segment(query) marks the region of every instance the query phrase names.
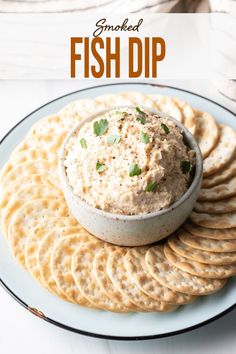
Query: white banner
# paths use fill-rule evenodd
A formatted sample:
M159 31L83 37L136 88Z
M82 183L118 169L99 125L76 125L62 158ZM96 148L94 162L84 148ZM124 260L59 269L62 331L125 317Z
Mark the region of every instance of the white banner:
M94 14L89 16L74 14L0 14L0 79L71 79L116 78L133 80L138 79L210 79L218 77L227 78L236 78L236 73L236 19L226 14L163 14L127 15L127 18L122 15L106 15Z

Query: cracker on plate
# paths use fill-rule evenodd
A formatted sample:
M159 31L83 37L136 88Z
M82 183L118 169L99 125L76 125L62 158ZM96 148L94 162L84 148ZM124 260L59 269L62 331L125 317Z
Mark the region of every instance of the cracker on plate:
M197 249L185 244L177 237L173 237L169 239L168 240L168 244L172 250L182 256L195 261L206 264L219 265L224 265L231 264L236 262L236 252L224 252L218 253L207 251Z
M145 260L146 251L150 248L148 247L134 247L128 250L125 256L124 260L126 268L131 278L136 285L144 292L149 296L156 300L169 302L176 305L180 305L188 303L193 301L194 297L190 295L179 292L175 292L164 286L159 283L150 273L147 267Z
M202 227L192 223L188 220L181 227L188 231L192 234L201 237L212 239L223 240L232 239L236 239L236 228L224 229L212 229L204 227Z
M53 276L51 268L51 255L53 248L56 243L60 238L76 234L80 232L82 228L81 226L73 227L66 227L54 228L45 235L42 239L39 245L37 255L37 262L40 273L41 278L44 284L48 290L66 300L71 300L65 294L58 286Z
M29 234L26 239L25 246L25 256L26 268L34 278L38 281L42 283L42 279L40 273L37 261L37 256L38 248L43 237L54 228L59 228L63 227L66 228L78 226L78 222L75 219L67 217L50 217L52 218L47 218L40 222Z
M0 184L1 184L3 180L10 171L18 165L23 163L26 162L38 160L45 160L51 162L55 166L57 163L57 155L50 152L51 151L47 151L40 149L28 149L26 150L12 154L11 155L9 159L2 168L0 172Z
M64 199L57 200L51 199L43 198L27 202L23 206L18 209L10 223L8 230L8 235L10 247L13 254L21 265L25 266L25 245L26 239L30 232L42 221L50 217L71 217L68 208Z
M190 105L185 101L183 101L177 98L174 98L175 103L177 104L181 111L183 116L183 122L184 124L193 135L195 135L197 130L197 118L194 111Z
M93 270L96 280L102 289L107 295L109 297L114 301L120 303L122 303L127 309L127 311L139 311L138 307L133 304L126 295L117 290L112 282L109 277L106 270L107 266L107 262L109 254L119 247L116 246L106 246L108 247L101 248L96 254L94 258L93 265Z
M217 124L215 121L214 117L207 113L195 109L194 111L196 119L197 125L195 135L195 137L199 145L203 158L206 158L211 152L214 149L218 142L220 133L219 134L219 129Z
M65 118L59 114L54 114L56 115L52 115L44 117L39 120L35 123L33 125L29 131L26 137L26 139L35 137L37 141L37 136L51 136L54 138L55 136L67 133L77 124L78 124L79 120L74 117L69 115Z
M235 212L236 210L236 196L233 196L226 199L214 201L200 201L195 203L194 208L195 211L202 213L224 214L225 213Z
M51 182L47 179L46 174L42 175L35 174L31 175L26 175L19 179L15 182L9 185L0 191L0 225L2 222L2 217L9 202L12 196L13 195L17 193L22 189L30 186L36 184L41 184L51 186L52 188L54 187Z
M80 245L96 239L83 229L77 233L69 236L63 237L58 239L51 252L51 259L50 266L52 274L57 286L64 295L68 299L72 302L85 306L92 306L91 302L86 299L77 287L71 272L71 268L72 258L73 254Z
M167 96L156 94L149 94L148 97L154 101L156 106L155 108L159 110L164 113L168 114L174 118L182 123L184 123L184 116L180 108L177 103L176 103L174 98Z
M19 145L17 145L13 152L13 154L30 149L42 149L51 153L58 154L59 151L68 133L68 131L63 131L59 134L54 135L54 134L49 131L47 134L43 133L35 135L30 135L25 138Z
M120 292L124 294L137 306L144 311L152 312L153 311L169 311L175 309L175 306L168 303L155 300L146 294L133 282L125 268L124 263L124 257L127 251L127 248L119 248L110 254L108 258L107 268L107 272L110 278L114 285Z
M199 201L212 201L219 200L231 197L236 195L236 177L232 178L226 182L210 188L202 188L199 193L198 198Z
M126 91L124 92L118 93L118 96L120 96L127 100L127 103L130 102L129 105L137 106L141 105L145 107L150 107L148 108L156 109L158 108L155 102L152 98L145 94L137 91Z
M220 170L213 174L205 178L203 178L202 185L203 188L207 188L212 187L216 185L221 184L228 180L230 178L236 175L236 159L234 155L233 160L230 160L228 164Z
M236 226L236 212L233 212L221 214L217 214L199 213L193 211L190 215L190 220L197 225L209 228L218 229L235 228Z
M95 307L115 312L127 312L127 308L122 304L112 300L109 296L108 297L96 280L93 270L93 264L94 258L96 254L99 250L105 246L105 243L100 241L91 241L78 247L72 257L72 274L74 278L75 282L77 286L81 292Z
M211 152L204 160L203 165L203 176L206 177L213 174L217 172L226 166L233 157L235 152L236 146L236 134L232 128L226 125L220 125L220 137L218 142L215 148Z
M171 264L164 255L163 246L156 246L150 247L146 254L146 263L149 270L153 277L163 285L168 287L173 290L182 292L193 295L206 295L217 292L219 290L225 285L226 281L219 279L207 279L199 277L200 276L191 275L186 272L179 269Z
M44 160L36 160L38 161L26 162L25 162L19 165L16 165L5 177L2 182L0 186L0 194L6 188L16 182L26 178L28 177L30 181L30 175L45 175L45 179L46 177L52 184L56 186L60 185L58 177L56 173L57 168L57 164L52 164L51 162Z
M61 191L57 189L47 185L39 184L35 184L22 189L17 193L12 195L8 203L2 216L2 229L7 238L8 229L10 222L13 218L18 209L25 203L32 200L43 198L53 199L56 200L63 199L63 195Z
M236 239L228 240L222 240L212 239L195 236L191 234L184 231L183 232L179 231L178 234L179 239L184 243L194 248L207 251L219 253L217 252L236 252Z
M108 108L104 101L100 103L95 100L97 99L91 99L85 98L83 99L77 100L70 103L66 106L59 112L60 116L66 119L69 117L73 117L75 120L80 122L84 119L98 111Z
M236 275L236 263L225 265L216 265L206 264L191 260L176 253L170 248L168 244L165 244L164 248L164 252L166 257L171 264L175 267L185 272L204 278L219 279L224 279Z

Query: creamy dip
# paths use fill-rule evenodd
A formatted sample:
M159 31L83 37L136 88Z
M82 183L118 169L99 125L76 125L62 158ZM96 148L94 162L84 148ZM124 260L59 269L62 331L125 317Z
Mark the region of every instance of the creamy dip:
M143 214L161 210L168 207L180 198L187 190L190 180L190 174L194 160L194 152L189 150L184 142L180 128L169 118L151 114L141 107L131 108L123 108L115 109L84 124L79 131L75 132L67 144L66 151L65 164L68 181L74 193L92 206L112 213L132 215Z

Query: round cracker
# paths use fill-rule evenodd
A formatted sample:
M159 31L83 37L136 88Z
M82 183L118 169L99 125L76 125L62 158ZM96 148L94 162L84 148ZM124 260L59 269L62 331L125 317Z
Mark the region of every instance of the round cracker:
M54 246L58 240L60 238L71 235L76 234L82 230L82 227L79 225L75 227L66 227L54 228L47 234L43 237L39 245L37 255L37 262L40 273L40 276L44 284L48 290L66 300L70 300L61 290L57 285L52 272L50 264L51 260L51 254Z
M43 237L54 228L59 228L63 227L65 228L74 227L78 226L78 222L75 219L67 217L63 218L51 217L53 218L48 218L38 224L30 233L27 237L25 243L25 257L26 265L27 269L31 274L37 281L42 282L42 280L39 269L37 261L37 254L40 243Z
M76 284L72 275L71 270L72 255L80 245L92 240L96 240L89 233L82 229L78 234L74 234L70 236L64 237L58 240L54 246L51 252L51 260L50 267L52 274L57 286L64 295L68 299L72 302L79 304L83 306L90 306L92 305L83 295L79 290Z
M95 100L96 103L99 107L99 109L103 109L114 108L114 106L132 106L143 105L147 104L147 106L153 108L154 104L153 100L152 100L146 95L143 94L139 92L131 91L125 91L127 92L122 92L114 94L107 94L100 96L98 96Z
M3 215L8 204L12 196L13 195L17 193L22 189L35 184L42 184L47 185L53 187L52 183L47 179L46 175L41 175L36 174L32 175L26 175L19 179L15 182L0 190L0 224L2 221L2 215Z
M18 181L21 181L22 178L28 177L30 180L30 175L34 175L36 174L41 175L45 175L45 176L52 184L57 186L60 185L58 178L56 175L57 167L57 165L52 163L45 160L39 160L31 162L26 162L19 165L18 165L9 172L3 180L0 186L0 193L2 193L2 190L10 186Z
M22 189L17 193L12 195L12 196L8 203L2 216L2 228L3 232L8 239L8 228L11 220L14 216L17 211L22 205L28 201L36 199L46 198L51 199L58 200L63 198L62 192L50 186L45 185L41 184L34 184Z
M195 135L197 128L197 119L193 109L192 108L186 101L179 100L181 99L174 98L175 103L177 104L181 111L183 116L184 121L183 123L192 134Z
M10 158L3 167L0 172L0 185L6 176L12 169L18 165L23 163L26 162L38 160L45 160L51 162L52 162L52 164L56 166L58 159L57 160L57 155L48 151L46 151L39 149L30 149L10 155Z
M163 285L168 287L172 290L194 295L206 295L214 293L218 291L225 285L226 281L218 279L207 279L203 278L193 275L191 275L173 266L167 259L164 254L163 247L161 246L156 246L149 248L146 254L146 263L149 270L153 277Z
M114 108L114 106L131 106L139 104L145 105L149 107L153 107L154 103L152 99L149 98L145 95L141 93L133 91L129 91L127 92L122 92L115 94L107 94L99 96L94 99L84 99L72 102L59 112L60 115L65 118L70 117L74 117L75 120L81 121L90 115L97 111L98 112L102 110L110 108Z
M203 158L206 158L216 146L219 139L220 132L218 127L213 116L205 112L200 111L195 109L194 112L197 124L196 132L195 133L195 137L199 145Z
M157 94L151 94L147 95L148 98L154 101L156 110L157 109L164 113L168 114L174 118L182 123L184 123L184 115L183 115L181 110L178 105L175 101L175 99L168 96L164 96ZM138 104L143 104L141 103L140 103Z
M73 117L73 119L79 122L86 118L90 115L95 113L95 112L103 109L103 106L98 104L95 99L82 99L71 102L67 105L61 110L60 109L59 115L63 118L67 119L68 118Z
M127 310L123 304L119 304L106 295L96 280L93 270L93 264L94 258L96 254L99 250L105 246L104 242L98 241L91 241L78 247L72 257L72 274L74 278L75 282L77 286L81 292L95 307L115 312L127 312Z
M199 193L198 198L199 201L212 201L219 200L231 197L236 195L236 177L234 177L225 183L209 188L202 188Z
M133 105L137 106L141 104L142 106L152 108L152 109L156 108L156 104L155 104L154 100L147 95L143 93L135 91L125 91L127 92L122 92L118 94L122 96L126 99L129 100L132 104Z
M182 227L187 231L196 236L206 238L220 240L227 240L236 239L236 228L226 229L211 229L199 226L192 223L188 220Z
M17 147L14 152L26 151L30 149L41 149L55 154L58 152L65 138L68 133L79 121L73 116L68 115L66 117L59 114L55 114L41 118L32 126L28 133L26 137Z
M236 239L234 240L217 240L206 238L198 237L186 232L186 231L182 230L182 231L178 232L178 236L181 241L186 244L194 248L207 251L219 253L226 252L236 252Z
M183 271L203 278L220 279L225 279L232 276L236 275L236 264L222 265L216 265L218 266L213 265L200 263L186 258L176 253L166 244L164 247L164 252L167 259L173 266Z
M207 213L220 214L229 213L235 211L236 211L236 196L234 196L226 199L209 202L196 202L194 206L194 210L201 213Z
M215 186L219 184L221 184L226 181L232 177L236 175L236 158L234 157L226 166L212 175L211 175L208 177L203 179L202 183L202 187L207 188Z
M114 109L112 108L122 106L124 107L129 106L133 106L135 101L128 97L127 92L120 92L122 93L112 94L106 94L95 98L95 102L99 110L110 109L108 108Z
M236 146L236 135L233 129L226 125L220 125L220 137L217 146L213 149L208 157L204 160L203 165L203 176L205 177L215 173L225 167L233 157L235 152Z
M127 248L119 248L109 254L107 265L107 272L110 278L114 285L119 291L127 296L133 303L144 311L158 311L156 312L165 311L169 311L174 309L174 306L166 302L155 300L146 294L133 282L128 273L124 265L124 258L127 252Z
M54 134L50 132L46 133L31 134L24 139L14 150L13 153L17 153L30 149L41 149L45 151L49 151L51 153L57 154L61 148L62 145L68 133L68 131L63 131L59 134L54 135Z
M44 117L40 119L35 123L33 125L30 129L26 137L26 138L33 137L37 138L38 135L43 136L43 135L47 136L51 135L53 138L56 136L66 132L68 133L75 125L79 123L79 120L72 116L69 116L65 117L59 114L54 114L56 115L52 115Z
M125 266L133 282L145 293L152 298L159 301L165 301L176 305L180 305L188 303L193 301L194 297L193 296L178 292L173 292L173 291L157 282L149 272L145 262L145 258L146 252L149 248L148 246L146 247L136 247L129 249L124 258Z
M116 249L117 249L117 246L108 246L110 247L105 247L99 250L96 254L94 258L93 265L93 270L96 280L102 289L107 295L109 297L114 301L120 303L122 303L127 309L128 310L133 311L137 311L140 309L139 308L135 306L132 302L131 303L128 297L127 297L116 289L107 274L106 270L108 257L110 253Z
M63 197L59 200L49 199L43 198L45 199L37 199L26 203L20 208L18 210L11 221L8 230L9 239L11 250L13 254L21 265L25 267L25 245L26 239L29 234L39 223L45 219L52 217L70 217L67 205Z
M221 214L214 214L202 213L192 212L189 217L192 222L200 226L206 227L209 228L218 229L235 228L236 226L236 212L227 213Z
M236 261L236 252L232 252L218 253L207 251L200 250L187 245L181 241L178 237L173 237L169 239L168 240L168 244L173 251L182 256L195 261L206 264L219 265L225 265L233 263Z

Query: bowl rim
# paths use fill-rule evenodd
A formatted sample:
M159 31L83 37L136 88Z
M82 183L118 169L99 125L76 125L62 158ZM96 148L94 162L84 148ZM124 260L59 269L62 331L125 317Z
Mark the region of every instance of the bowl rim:
M182 123L166 113L141 105L142 108L152 114L161 116L162 117L166 117L173 121L181 130L184 135L185 141L187 141L190 148L195 151L195 156L196 160L194 177L186 192L174 203L165 209L145 214L137 214L133 215L121 214L116 214L94 207L88 203L79 196L74 194L73 190L68 181L66 170L64 164L65 152L65 148L72 135L86 123L97 117L97 118L110 111L123 108L135 108L137 105L132 106L128 105L123 105L121 106L116 106L102 110L97 111L81 121L72 128L68 133L63 143L59 152L58 167L60 181L66 183L67 188L76 200L86 209L90 212L108 218L123 221L138 221L155 218L162 215L167 214L177 208L187 200L193 194L202 178L203 172L203 160L200 148L195 138L187 128Z

